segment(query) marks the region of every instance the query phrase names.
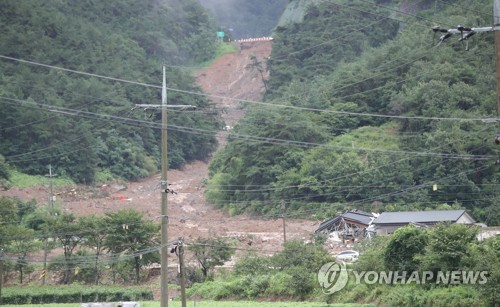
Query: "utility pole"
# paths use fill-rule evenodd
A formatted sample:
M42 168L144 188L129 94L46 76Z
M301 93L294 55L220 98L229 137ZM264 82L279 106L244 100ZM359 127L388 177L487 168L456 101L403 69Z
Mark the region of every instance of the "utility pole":
M49 203L48 208L50 216L52 217L54 212L53 195L53 186L52 177L54 177L57 175L53 174L52 173L52 169L50 164L49 167L49 174L45 176L49 177L50 183L50 188ZM45 240L44 255L43 267L41 275L42 279L42 285L45 285L46 279L46 269L48 250L48 236Z
M160 179L161 191L161 247L160 251L161 255L161 298L160 302L162 307L168 307L168 194L169 192L167 178L168 167L167 150L167 108L191 109L196 107L189 105L175 105L167 106L166 68L163 65L162 99L161 105L145 104L136 104L134 108L143 108L144 110L153 109L161 109L162 124L161 143L161 181Z
M282 218L283 226L283 235L284 245L286 242L286 224L285 217L283 214Z
M494 0L493 7L494 30L495 42L496 65L496 73L497 93L497 117L500 117L500 0Z
M168 207L168 193L161 193L161 222L162 220L161 229L161 307L168 307L168 246L167 248L168 241L168 215L167 211ZM167 103L166 80L166 69L163 65L162 100L161 106L162 108L162 113L161 154L162 152L161 161L161 180L160 182L161 186L167 188L167 172L168 168L167 149Z
M49 207L50 215L53 216L54 214L54 205L53 200L54 202L53 191L53 185L52 178L58 175L52 173L52 169L50 164L49 167L49 174L45 176L49 177L50 181L50 190Z
M185 282L185 272L184 255L183 238L181 237L179 238L178 249L179 265L180 281L181 293L182 307L186 307L186 303Z
M283 229L283 235L284 245L286 242L286 228L285 213L286 205L284 201L282 201L281 204L282 215Z
M2 291L4 270L4 253L3 249L0 249L0 307L2 304Z

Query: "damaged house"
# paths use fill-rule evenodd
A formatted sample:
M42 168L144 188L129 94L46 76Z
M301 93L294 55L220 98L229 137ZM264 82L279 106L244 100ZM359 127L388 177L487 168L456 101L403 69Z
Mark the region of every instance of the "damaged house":
M348 241L354 242L371 235L371 225L373 221L377 216L376 214L370 213L355 209L352 209L322 222L319 227L315 231L315 233L326 233L336 241L340 240L344 243Z

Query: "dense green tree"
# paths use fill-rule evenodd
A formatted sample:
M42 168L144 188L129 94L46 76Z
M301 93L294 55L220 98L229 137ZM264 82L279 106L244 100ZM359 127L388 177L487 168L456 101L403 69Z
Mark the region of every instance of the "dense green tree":
M352 61L370 46L378 46L395 36L399 27L398 23L386 17L390 12L362 1L348 1L348 5L325 1L309 4L302 22L288 24L277 27L273 37L274 41L271 59L268 63L271 72L270 87L269 95L275 97L281 94L280 88L292 79L303 82L316 76L328 74L337 67L339 63Z
M500 238L496 236L482 241L478 244L468 245L469 257L465 258L466 268L478 272L487 272L487 283L476 284L475 286L481 295L485 299L488 304L492 305L500 300L500 294L497 290L498 285L500 282Z
M302 267L305 271L317 273L319 270L325 263L333 260L331 256L324 248L323 246L304 242L299 240L289 240L284 245L284 249L283 251L272 256L271 262L274 267L280 270L286 270L291 268Z
M250 253L242 257L240 257L233 267L233 271L235 274L244 276L263 275L269 271L270 263L270 257L262 257L252 253Z
M391 271L405 271L409 272L416 271L420 268L419 256L423 253L428 243L428 235L425 229L410 225L396 230L390 239L389 243L385 249L384 258L385 267Z
M265 80L264 75L264 69L263 64L262 62L258 60L257 56L253 55L251 55L250 58L251 63L249 64L245 67L246 69L255 70L260 73L262 83L263 83L266 90L267 92L267 86L266 84L267 80Z
M45 230L47 235L54 236L58 241L63 249L64 263L62 283L66 284L70 284L74 275L75 263L73 260L73 254L83 239L81 235L81 228L76 217L72 214L62 213L64 214L49 217L45 222Z
M30 256L41 248L41 242L35 238L36 231L29 227L29 223L27 223L26 218L35 211L36 202L34 200L26 202L24 202L19 199L2 196L0 199L0 246L9 257L16 260L9 263L8 267L18 272L19 282L21 285L23 283L25 274L31 273L34 269L34 265L27 260Z
M10 172L8 168L8 166L5 161L5 159L1 154L0 156L0 187L5 189L9 187L8 181L10 178Z
M115 212L106 213L105 223L107 226L107 235L104 242L107 250L112 253L115 260L113 264L115 267L119 261L128 260L132 262L135 275L135 283L139 284L140 278L140 271L143 266L153 263L157 263L159 260L158 252L153 249L157 246L159 239L159 225L145 219L141 213L131 209L125 209ZM123 260L119 258L122 254Z
M467 261L471 255L471 245L477 245L477 237L479 230L477 227L472 227L462 224L458 224L440 223L429 232L428 243L425 252L420 259L422 265L422 269L437 272L438 270L445 271L461 270L467 268Z
M216 266L222 265L226 262L230 260L235 251L232 242L231 242L225 238L220 237L212 238L205 238L199 237L190 244L188 249L193 253L195 258L199 264L203 275L206 281L209 276L209 272Z
M159 114L148 120L140 112L129 112L138 103L158 103L162 100L160 90L146 84L161 84L161 64L195 64L212 58L215 52L215 43L211 35L213 26L207 13L195 0L141 1L118 0L102 3L87 0L72 4L54 1L29 4L8 0L1 4L0 27L7 29L0 34L0 54L6 56L112 78L136 81L139 85L68 73L56 68L49 69L34 65L21 64L4 59L0 64L1 70L0 102L4 111L0 115L0 151L9 164L21 171L32 174L44 174L46 165L51 164L78 183L92 183L99 171L111 169L113 176L134 180L152 173L159 167ZM192 160L206 158L216 147L215 134L220 125L217 113L192 112L179 116L171 116L168 123L178 131L183 127L183 131L169 134L169 148L173 151L171 167L179 167ZM194 85L194 78L180 69L169 67L167 71L167 84L171 88L187 91L200 91ZM191 104L203 110L212 106L205 97L171 93L168 104ZM207 133L193 134L190 129L204 129Z
M423 31L420 22L413 16L390 16L387 8L407 10L407 4L396 1L385 1L379 5L365 0L311 3L302 21L277 27L271 59L267 64L271 71L266 98L267 105L259 105L258 112L250 109L235 128L226 148L217 154L211 163L207 199L219 207L227 208L230 212L279 213L279 205L283 199L289 203L288 210L305 212L325 216L340 204L377 211L390 210L421 210L447 206L469 209L478 220L493 226L499 223L497 206L499 178L497 160L498 148L494 143L495 128L476 119L492 117L495 113L495 82L493 36L483 32L470 46L469 52L464 52L463 46L447 40L437 48L431 48L432 33ZM411 9L434 20L451 17L456 24L491 24L491 3L482 0L473 4L466 1L457 1L455 6L442 5L439 10L428 1L417 1ZM257 135L274 144L254 142Z
M363 240L357 243L355 249L360 252L359 260L355 265L356 270L361 271L376 271L380 272L386 270L385 262L384 260L387 247L391 238L387 236L376 236L368 240Z
M104 244L106 239L107 233L106 221L104 217L97 216L93 215L85 216L79 218L79 224L83 233L84 240L83 245L91 248L94 252L95 260L93 274L93 281L96 285L99 284L100 277L101 273L99 270L99 258L103 253L105 249L105 245Z
M23 280L24 274L28 274L34 271L35 267L32 262L31 264L28 258L34 253L38 251L42 248L42 243L38 240L35 239L35 230L22 227L17 227L14 233L9 234L14 238L11 243L6 249L6 251L8 254L17 256L15 267L19 275L19 283L23 285Z
M12 239L11 235L14 233L17 227L17 223L16 204L15 200L1 195L0 200L0 223L3 227L0 227L0 246L5 246L9 244Z
M254 209L250 202L254 201L260 202L269 200L269 194L254 192L256 186L266 186L272 184L280 175L291 167L296 167L299 159L302 145L307 147L308 143L321 142L325 139L324 129L316 127L306 115L286 110L267 110L252 108L247 114L244 120L234 128L230 136L231 143L222 151L218 153L211 163L209 170L211 174L221 172L218 176L214 177L209 183L207 194L208 199L218 205L224 206L235 202L238 212L248 211L256 213L275 210L275 205L262 206L258 205ZM234 186L243 188L232 190L220 185L220 183L229 184ZM296 144L298 149L290 149L287 144ZM294 124L290 128L290 123Z

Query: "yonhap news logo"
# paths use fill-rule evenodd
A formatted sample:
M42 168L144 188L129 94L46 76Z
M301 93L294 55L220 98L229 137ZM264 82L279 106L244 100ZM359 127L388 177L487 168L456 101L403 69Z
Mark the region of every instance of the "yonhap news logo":
M332 294L343 289L347 285L348 279L348 274L345 263L341 263L341 264L333 262L328 262L321 267L318 273L318 281L322 287L322 291L326 294Z
M488 281L488 271L457 271L440 271L436 272L430 271L358 271L347 269L345 263L328 262L322 266L318 272L318 281L322 289L325 294L332 294L341 290L347 285L349 279L349 275L354 275L354 279L355 284L425 284L439 284L446 285L469 284L486 284Z

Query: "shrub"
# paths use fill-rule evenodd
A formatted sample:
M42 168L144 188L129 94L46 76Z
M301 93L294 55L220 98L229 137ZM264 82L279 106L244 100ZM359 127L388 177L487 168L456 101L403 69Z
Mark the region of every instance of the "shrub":
M249 285L245 289L245 293L247 298L255 298L260 296L264 296L266 290L269 286L270 280L270 276L268 275L258 275L253 277L252 278L251 276Z
M438 307L453 306L472 306L477 305L479 300L477 292L473 288L461 285L447 288L436 288L429 292L426 292L425 299L425 305L430 306Z
M269 257L261 257L250 255L245 257L238 260L234 266L233 271L236 275L250 275L261 274L269 271L270 261Z
M285 272L291 276L291 279L288 280L287 287L291 292L293 296L302 299L306 298L312 291L316 282L316 273L311 273L308 269L304 267L297 266L287 269Z
M279 272L277 273L272 275L269 280L269 287L265 290L266 295L273 296L291 296L292 294L291 290L287 287L291 282L292 276L284 272Z
M50 287L38 287L16 288L6 288L2 293L3 304L37 304L60 303L80 303L86 301L109 301L132 300L153 300L153 295L151 290L134 287L83 287L79 285L70 285L72 286Z

